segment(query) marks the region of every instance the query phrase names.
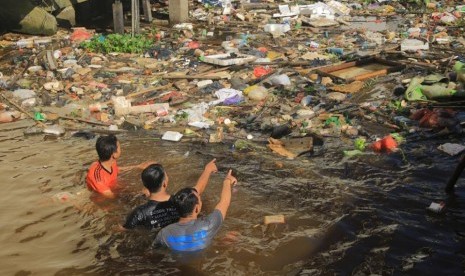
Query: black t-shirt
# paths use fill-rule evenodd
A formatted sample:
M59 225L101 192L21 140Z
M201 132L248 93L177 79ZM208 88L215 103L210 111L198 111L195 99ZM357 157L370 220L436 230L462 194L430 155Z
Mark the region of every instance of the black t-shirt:
M150 200L146 203L134 209L127 217L126 222L123 226L127 229L132 229L138 226L141 226L145 228L150 229L162 228L168 225L179 221L179 214L176 208L172 196L168 201L160 202L154 200Z

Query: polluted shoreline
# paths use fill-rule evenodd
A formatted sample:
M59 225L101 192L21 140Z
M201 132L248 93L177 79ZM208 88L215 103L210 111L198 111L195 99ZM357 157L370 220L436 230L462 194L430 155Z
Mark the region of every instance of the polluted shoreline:
M5 157L12 153L24 155L17 163L35 167L34 159L12 144L25 146L35 156L51 147L50 153L66 160L60 151L78 154L78 160L55 164L49 169L46 160L40 167L44 170L71 170L62 177L73 184L40 184L42 195L64 203L45 207L50 214L57 205L67 223L81 217L85 223L79 226L86 238L71 237L78 247L70 252L89 253L96 258L92 264L76 263L38 271L57 274L178 273L292 274L309 275L346 274L391 274L441 272L459 274L464 271L463 224L464 200L463 183L458 174L455 192L446 194L444 190L465 149L463 137L465 86L465 41L463 37L463 5L441 1L424 3L391 1L317 2L303 4L218 2L190 2L189 20L178 25L157 19L141 25L140 34L101 32L88 28L60 29L52 36L33 36L7 32L0 37L0 126ZM122 160L131 164L153 158L175 171L174 178L180 185L194 177L195 171L182 175L194 163L197 169L211 158L217 158L223 170L235 167L243 184L232 204L231 215L213 248L193 264L179 265L168 254L147 251L149 236L114 234L110 227L140 202L138 177L134 172L123 176L128 194L117 201L121 205L111 212L92 215L82 209L66 208L68 198L78 198L84 185L82 175L89 163L96 136L116 133L129 155ZM47 238L53 230L27 232L48 219L45 213L30 227L28 222L10 227L20 237L19 244ZM4 157L1 171L11 183L19 180L32 185L21 168L16 175L9 170L14 158ZM164 3L151 3L155 15L169 10ZM8 186L14 194L30 191L29 185L23 188ZM16 265L8 273L37 271ZM207 207L213 204L215 197L213 192L206 197ZM136 260L133 268L124 268L128 260ZM50 183L60 183L54 173ZM74 254L65 251L63 260ZM77 146L77 153L65 146ZM15 244L7 246L14 253ZM153 269L154 259L160 267Z

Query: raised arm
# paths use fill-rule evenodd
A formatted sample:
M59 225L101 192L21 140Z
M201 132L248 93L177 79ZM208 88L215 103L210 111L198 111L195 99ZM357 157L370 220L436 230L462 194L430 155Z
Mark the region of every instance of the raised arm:
M227 211L229 207L231 199L231 191L233 186L237 183L237 179L233 176L232 175L232 170L229 170L229 171L223 182L223 186L220 198L220 200L214 209L218 209L221 213L224 221Z
M122 166L119 167L119 170L122 172L128 171L134 169L139 169L143 170L147 167L152 164L157 164L157 162L155 161L146 161L136 165Z
M202 194L206 187L210 178L211 174L217 172L216 159L214 159L208 163L205 167L205 168L194 187L199 194Z

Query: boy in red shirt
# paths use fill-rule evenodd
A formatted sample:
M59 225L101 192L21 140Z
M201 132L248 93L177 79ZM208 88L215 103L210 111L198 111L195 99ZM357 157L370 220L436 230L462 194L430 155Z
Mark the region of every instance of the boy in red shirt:
M96 146L96 150L100 159L93 163L90 167L86 177L86 181L88 189L96 192L108 198L114 198L115 194L111 191L116 185L117 181L117 177L120 170L117 165L117 160L121 154L120 144L115 135L110 135L106 136L101 136L97 139ZM150 162L146 162L136 166L126 167L123 169L130 169L136 167L142 168L143 169L150 164L155 163L151 161Z

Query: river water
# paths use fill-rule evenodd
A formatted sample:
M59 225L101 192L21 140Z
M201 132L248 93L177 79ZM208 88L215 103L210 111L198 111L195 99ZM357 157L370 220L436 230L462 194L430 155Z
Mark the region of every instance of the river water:
M193 256L182 256L149 248L155 234L143 231L119 232L115 228L133 208L144 201L140 191L142 187L137 170L121 174L118 200L104 201L92 197L85 189L84 178L86 169L96 158L94 147L95 141L80 138L44 139L42 135L25 137L22 130L4 124L0 136L0 168L1 182L0 275L252 275L365 275L369 274L396 275L459 275L465 272L465 179L460 179L454 197L443 194L443 187L458 160L435 150L442 140L419 141L404 145L402 154L379 155L371 154L352 159L345 159L340 152L347 142L338 138L329 138L315 156L292 160L286 160L272 154L265 148L243 153L231 149L230 144L178 143L163 142L148 135L120 135L123 152L119 164L128 165L154 159L164 165L170 177L169 191L173 193L181 187L193 185L207 162L216 157L220 171L212 177L203 198L205 212L211 211L219 197L221 182L228 168L236 168L239 181L227 218L212 246L200 254ZM282 213L286 219L286 224L263 226L263 216ZM430 202L446 202L445 212L437 214L425 210Z

